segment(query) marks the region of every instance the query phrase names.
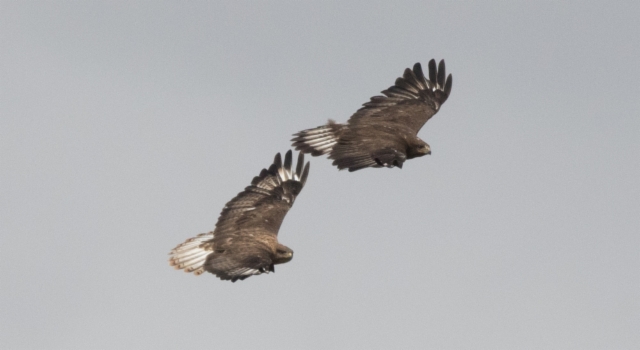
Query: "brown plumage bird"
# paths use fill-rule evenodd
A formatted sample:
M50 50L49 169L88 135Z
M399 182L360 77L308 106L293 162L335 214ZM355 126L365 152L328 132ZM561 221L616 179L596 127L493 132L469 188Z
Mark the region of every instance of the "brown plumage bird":
M452 76L445 77L445 63L442 59L437 67L434 59L429 62L429 80L424 76L420 63L416 63L412 70L407 67L403 76L396 80L395 85L381 92L386 96L375 96L354 114L350 118L346 124L340 124L330 120L326 125L297 132L292 140L296 150L316 156L328 154L334 165L341 169L349 169L350 172L369 167L402 167L405 160L426 155L431 153L430 146L416 135L420 129L432 116L436 114L451 92L452 84Z
M214 274L222 280L243 280L251 276L275 271L274 265L289 262L293 256L293 251L278 242L277 235L284 218L304 186L309 172L309 162L303 167L304 155L300 152L295 172L292 171L292 151L286 153L283 165L280 153L276 155L273 164L268 169L263 169L259 176L255 177L249 186L226 204L220 215L214 231L191 238L179 245L170 252L169 264L176 268L199 275L206 271Z

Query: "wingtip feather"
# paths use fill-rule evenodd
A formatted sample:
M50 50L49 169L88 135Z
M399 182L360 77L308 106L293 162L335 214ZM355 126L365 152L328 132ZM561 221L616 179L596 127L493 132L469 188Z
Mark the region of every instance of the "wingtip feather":
M438 68L437 81L438 84L441 89L444 88L445 83L446 69L444 61L444 59L442 59L439 64Z
M281 168L282 166L282 160L281 155L279 152L275 155L273 163L277 168Z
M303 152L299 152L296 167L296 176L298 180L301 178L301 174L304 163L304 154Z
M447 97L449 96L452 89L452 76L453 75L449 74L446 81L444 89L445 94Z
M302 182L303 188L306 183L310 168L310 162L307 162L304 168L303 172L301 176L300 180L301 184Z
M437 84L437 67L435 59L431 59L428 64L429 72L429 79L433 84Z
M283 165L284 174L284 178L283 180L285 181L289 180L293 178L291 170L292 168L292 151L288 150L285 155L284 166Z

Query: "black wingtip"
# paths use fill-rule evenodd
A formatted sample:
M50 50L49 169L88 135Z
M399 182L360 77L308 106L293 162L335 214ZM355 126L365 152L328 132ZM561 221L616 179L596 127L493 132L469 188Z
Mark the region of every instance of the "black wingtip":
M425 88L429 88L428 84L425 77L420 63L419 62L414 65L413 69L414 75L415 73L416 78L420 83L420 84L424 85Z
M274 162L273 163L276 167L277 168L281 168L282 166L282 160L280 152L279 154L278 152L274 158Z
M437 82L440 88L443 88L445 84L445 81L446 71L444 59L442 60L441 60L438 66Z
M292 164L292 151L290 150L289 149L285 155L284 165L284 169L288 172L292 171L291 170Z
M450 73L449 76L447 78L444 89L445 94L447 97L449 96L452 89L452 76Z
M299 152L296 169L296 175L299 179L300 178L302 171L302 170L304 163L304 154L303 152Z
M429 80L434 84L438 83L437 82L437 68L435 59L431 59L429 62L428 66L429 68Z
M310 166L310 162L307 162L302 173L300 180L300 181L304 187L305 184L309 173Z
M416 62L413 67L413 69L414 73L419 74L416 72L422 72L422 70L420 62Z

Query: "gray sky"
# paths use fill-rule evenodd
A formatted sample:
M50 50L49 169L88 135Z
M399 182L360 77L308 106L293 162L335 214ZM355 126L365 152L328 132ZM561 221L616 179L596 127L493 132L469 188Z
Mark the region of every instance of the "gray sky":
M318 3L280 2L0 2L0 257L0 347L10 349L214 348L219 349L388 349L392 348L469 349L626 349L640 347L640 63L639 2L531 2L482 4L455 2ZM454 80L452 95L419 135L431 145L433 155L408 161L402 169L368 169L354 173L338 172L326 158L313 158L309 180L281 228L279 240L296 251L295 258L272 273L232 284L208 274L197 278L168 267L168 250L189 237L212 229L222 207L271 161L275 153L289 150L291 133L323 124L329 118L344 122L364 102L392 84L407 66L443 57Z

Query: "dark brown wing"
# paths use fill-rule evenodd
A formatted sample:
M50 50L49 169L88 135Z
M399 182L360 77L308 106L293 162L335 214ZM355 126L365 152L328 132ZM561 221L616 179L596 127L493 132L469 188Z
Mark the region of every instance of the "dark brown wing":
M309 163L302 169L304 161L304 155L300 152L296 171L292 172L292 151L287 151L284 164L279 153L275 157L273 164L267 169L263 169L259 176L254 177L252 183L225 205L218 219L214 233L216 237L215 242L221 242L229 236L240 235L247 235L254 232L276 236L286 214L305 184L309 169Z
M372 125L384 125L391 128L403 129L416 135L425 123L439 110L441 105L448 99L452 86L452 76L450 75L445 79L445 63L442 59L437 67L434 59L429 62L429 79L424 76L420 63L416 63L412 69L406 68L404 75L396 80L395 85L382 92L385 96L375 96L354 114L348 122L351 128L366 127Z
M292 151L287 151L283 165L280 153L275 156L274 163L267 169L263 169L259 176L255 177L249 186L226 204L219 217L214 231L190 239L178 246L171 252L170 264L185 271L200 274L206 270L215 274L222 279L241 280L252 275L273 271L273 263L271 258L277 244L277 234L285 216L305 184L309 170L309 163L304 164L304 155L300 153L295 171L292 170Z
M257 275L274 271L274 265L270 248L265 246L261 243L257 243L255 240L249 239L246 237L238 237L236 241L229 245L226 250L217 250L212 254L208 255L204 264L204 269L214 274L222 280L230 280L234 282L237 280L243 280L253 275Z

